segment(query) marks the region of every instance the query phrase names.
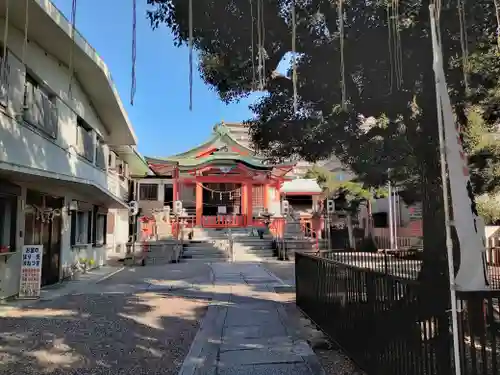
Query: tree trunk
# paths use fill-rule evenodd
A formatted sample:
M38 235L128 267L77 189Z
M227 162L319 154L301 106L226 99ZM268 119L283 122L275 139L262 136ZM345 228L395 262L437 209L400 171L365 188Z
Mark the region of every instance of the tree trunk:
M423 91L418 98L418 104L422 112L419 122L420 136L417 159L421 168L421 177L423 228L424 246L422 266L419 277L421 292L419 296L422 316L429 324L431 317L437 320L435 347L438 358L437 362L439 374L451 374L451 356L450 352L451 338L449 331L449 318L448 313L450 305L449 281L447 267L447 255L444 204L449 204L443 200L441 169L439 154L439 131L437 121L437 112L434 73L428 68L423 78ZM429 65L432 65L432 48L430 44L425 50L429 53Z

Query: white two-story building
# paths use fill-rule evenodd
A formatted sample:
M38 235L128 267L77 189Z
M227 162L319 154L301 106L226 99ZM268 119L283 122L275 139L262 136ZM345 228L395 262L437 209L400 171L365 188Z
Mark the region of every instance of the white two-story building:
M110 253L121 252L128 239L128 212L127 208L130 174L144 175L149 169L135 149L136 137L111 78L109 70L97 53L77 31L72 39L71 24L49 0L29 0L28 5L28 24L26 28L26 1L10 1L6 18L6 0L0 0L0 220L0 299L17 294L19 288L22 245L43 245L42 285L58 282L70 274L77 260L92 259L91 265L102 265Z

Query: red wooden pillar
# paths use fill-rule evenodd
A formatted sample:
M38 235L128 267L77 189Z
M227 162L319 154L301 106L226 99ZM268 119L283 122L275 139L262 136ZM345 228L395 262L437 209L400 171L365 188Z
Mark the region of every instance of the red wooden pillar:
M246 199L247 197L246 204L247 223L248 227L253 225L253 197L252 199L253 191L253 187L252 183L248 182L246 183L245 183L247 194Z
M177 179L174 179L173 184L173 200L174 202L178 200L179 200L178 194L179 196L178 189L178 184L179 184Z
M197 182L196 185L196 224L197 226L201 226L202 222L203 204L203 187L202 183Z
M248 184L244 182L241 186L241 203L240 214L242 215L243 219L243 224L244 226L248 225L248 221L247 216L248 218L247 210L247 206L248 200L247 195L248 197Z

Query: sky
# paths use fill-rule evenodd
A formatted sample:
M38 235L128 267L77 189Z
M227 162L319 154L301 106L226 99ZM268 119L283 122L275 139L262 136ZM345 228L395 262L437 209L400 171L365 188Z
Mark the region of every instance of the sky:
M218 121L235 122L247 119L252 115L247 106L256 98L242 100L240 103L226 105L218 99L218 95L202 82L195 66L193 89L193 110L189 111L189 76L188 49L175 47L169 30L165 27L152 30L145 15L147 7L146 0L138 0L136 80L136 91L134 106L130 106L132 26L132 0L78 0L77 4L76 23L77 28L108 65L129 117L137 135L139 152L146 156L167 156L182 152L208 139L212 128ZM52 0L55 5L70 19L72 0Z

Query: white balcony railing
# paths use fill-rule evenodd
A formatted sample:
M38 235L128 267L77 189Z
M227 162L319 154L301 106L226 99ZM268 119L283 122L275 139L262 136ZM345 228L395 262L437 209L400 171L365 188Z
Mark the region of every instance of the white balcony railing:
M58 115L56 106L44 92L27 81L26 85L24 114L23 116L24 120L47 135L53 138L57 138Z
M124 201L128 201L129 195L129 191L128 180L122 181L116 173L111 170L108 174L108 189L110 192Z

